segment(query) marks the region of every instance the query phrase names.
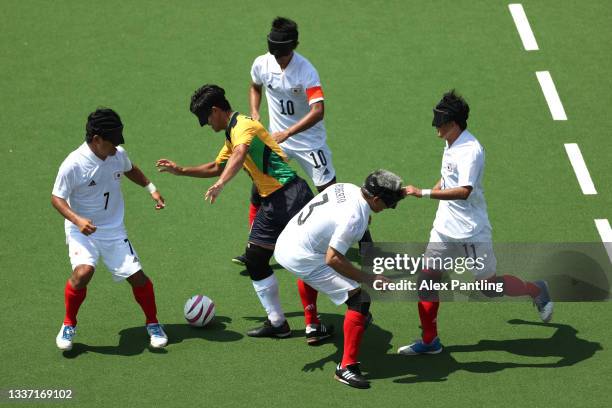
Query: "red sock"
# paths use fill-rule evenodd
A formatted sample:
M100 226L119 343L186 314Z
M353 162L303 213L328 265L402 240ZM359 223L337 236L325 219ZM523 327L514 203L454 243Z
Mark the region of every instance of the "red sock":
M87 287L80 289L74 289L70 283L70 281L67 281L64 291L65 302L65 306L66 312L64 322L65 325L76 326L77 322L77 314L80 307L86 296L87 291Z
M418 304L418 309L421 325L423 331L422 338L423 342L428 344L431 343L438 334L437 331L437 314L439 306L439 302L419 301Z
M313 288L298 278L298 289L302 304L304 309L305 323L306 325L311 324L319 324L320 322L318 318L316 305L318 292Z
M147 279L147 283L145 285L138 287L131 287L135 298L141 307L146 317L146 324L154 323L158 323L156 315L157 311L156 308L155 297L152 283L150 279Z
M520 279L514 276L509 275L502 276L503 281L504 295L511 296L521 296L528 295L534 298L538 296L541 290L534 284L530 282L524 282Z
M249 227L251 227L253 223L260 206L257 206L252 203L250 203L249 208Z
M341 364L341 368L344 368L348 365L354 364L358 362L358 357L361 340L365 329L365 324L366 316L354 310L348 309L345 315L344 324L344 350Z

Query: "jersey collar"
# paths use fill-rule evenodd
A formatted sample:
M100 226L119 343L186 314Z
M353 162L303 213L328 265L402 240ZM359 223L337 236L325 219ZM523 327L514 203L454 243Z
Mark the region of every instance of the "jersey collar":
M88 142L84 142L80 147L79 150L82 155L87 158L93 161L97 164L102 164L105 162L102 160L97 156L95 154L91 149L87 143Z

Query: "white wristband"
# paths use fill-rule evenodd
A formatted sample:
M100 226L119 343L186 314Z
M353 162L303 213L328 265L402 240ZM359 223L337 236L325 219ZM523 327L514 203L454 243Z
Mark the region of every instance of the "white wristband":
M151 194L152 194L157 191L157 189L155 185L151 182L145 186L143 187Z
M429 189L422 189L421 191L422 197L430 197L431 195L431 191L433 190Z

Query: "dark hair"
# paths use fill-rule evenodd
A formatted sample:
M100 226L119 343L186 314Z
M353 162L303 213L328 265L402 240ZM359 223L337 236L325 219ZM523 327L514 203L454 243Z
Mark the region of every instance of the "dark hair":
M109 108L99 107L93 112L89 114L87 119L85 141L90 144L96 134L105 139L114 140L115 133L120 134L123 128L123 125L120 117L115 111Z
M295 41L298 37L298 27L296 22L288 18L282 17L276 17L272 23L272 30L275 31L290 34L295 34Z
M225 97L225 93L224 89L216 85L210 84L205 84L194 92L191 98L190 107L190 111L195 114L200 111L205 110L210 110L214 106L215 106L225 111L232 111L230 104Z
M468 104L462 96L457 93L455 89L452 89L444 94L442 99L438 105L443 109L450 111L452 120L456 122L461 129L464 130L467 128L467 121L469 114L470 109Z

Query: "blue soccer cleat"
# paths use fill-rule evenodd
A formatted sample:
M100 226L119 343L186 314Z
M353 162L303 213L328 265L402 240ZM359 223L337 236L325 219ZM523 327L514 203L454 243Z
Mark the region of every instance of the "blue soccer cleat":
M162 325L158 323L150 323L152 324L147 324L146 328L147 332L150 337L150 343L151 347L156 348L162 348L166 346L168 342L168 337L163 329Z
M76 333L76 327L63 324L56 338L56 344L59 349L64 351L68 351L72 349L73 345L73 338Z
M540 280L533 283L540 288L540 293L537 297L532 300L537 309L539 314L542 321L548 323L552 319L553 309L553 303L550 297L547 281Z
M409 345L400 347L398 350L398 354L407 355L435 354L442 353L443 347L438 337L436 337L431 343L427 344L421 340L417 340L413 343Z

